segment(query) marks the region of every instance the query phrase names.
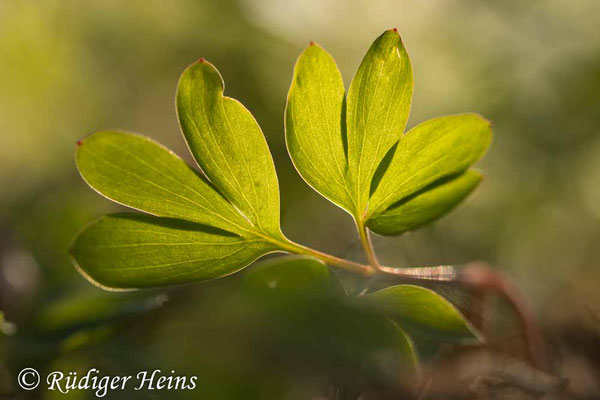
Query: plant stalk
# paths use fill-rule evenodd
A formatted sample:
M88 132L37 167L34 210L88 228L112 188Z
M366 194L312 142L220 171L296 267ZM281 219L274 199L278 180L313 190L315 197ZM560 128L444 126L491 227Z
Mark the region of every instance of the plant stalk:
M537 324L533 313L528 306L524 298L512 282L501 274L482 262L475 262L465 266L458 276L458 282L465 286L474 288L480 290L487 290L496 292L499 295L512 307L522 326L526 341L530 362L537 368L541 370L547 370L548 366L541 332Z
M488 266L482 263L470 263L459 271L451 266L444 266L417 268L396 268L379 265L369 236L364 224L357 224L362 245L371 265L366 265L330 255L308 247L290 241L280 244L283 249L293 253L312 256L332 266L337 267L369 277L380 275L393 276L397 278L415 281L424 281L422 280L445 282L461 285L465 287L496 292L509 303L515 312L523 328L527 345L529 359L532 365L541 370L546 370L547 366L542 336L533 314L523 298L512 282Z
M325 253L319 251L299 244L291 241L289 241L285 249L293 253L312 256L332 266L338 267L347 270L351 272L358 273L366 277L373 276L377 271L367 265L365 265Z
M364 223L363 218L356 218L356 224L361 244L369 264L373 269L378 271L380 269L380 265L374 250L369 231L367 229Z

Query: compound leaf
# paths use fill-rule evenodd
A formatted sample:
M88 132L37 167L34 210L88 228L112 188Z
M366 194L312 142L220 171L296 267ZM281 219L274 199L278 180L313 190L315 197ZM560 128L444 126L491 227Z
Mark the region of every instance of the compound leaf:
M277 250L273 245L260 239L245 239L235 234L208 226L182 220L138 214L123 213L104 216L85 229L76 239L71 249L71 253L82 274L99 286L107 288L125 289L161 286L219 278L233 273L243 268L261 256Z
M442 178L463 172L483 156L491 141L491 125L489 121L476 114L459 114L432 119L418 125L403 136L400 140L389 164L369 201L368 220L378 216L395 203L415 193Z
M279 195L278 182L273 161L265 139L259 126L249 111L238 101L229 97L223 96L224 84L220 74L213 65L202 59L186 69L180 79L177 91L177 108L180 126L191 151L199 165L210 180L244 215L257 229L273 237L282 238L279 222Z
M367 226L373 231L382 235L397 235L409 230L418 228L442 216L450 211L468 196L478 185L481 181L482 175L475 171L469 170L459 175L442 179L414 194L406 197L390 207L379 216L368 221Z
M360 298L365 303L400 323L405 329L441 340L462 343L480 340L480 335L453 305L435 292L422 287L411 285L396 285L378 291Z
M349 183L357 208L355 216L363 216L369 196L372 179L380 163L388 151L399 139L403 133L409 114L413 88L413 80L411 63L397 30L393 29L385 32L372 44L353 79L348 92L347 105L348 171Z
M113 201L158 216L180 218L236 232L242 232L241 228L249 228L249 224L229 202L225 199L196 172L172 152L146 137L130 133L107 131L93 134L79 141L76 156L77 167L82 177L92 188Z

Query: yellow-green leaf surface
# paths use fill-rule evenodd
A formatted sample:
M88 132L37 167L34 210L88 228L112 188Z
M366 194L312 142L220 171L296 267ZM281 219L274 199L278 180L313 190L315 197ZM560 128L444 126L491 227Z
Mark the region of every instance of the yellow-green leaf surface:
M388 151L400 138L404 131L409 115L413 89L412 66L397 30L393 29L385 32L372 44L353 79L348 92L346 118L347 126L349 182L358 212L361 217L365 210L369 196L372 179L380 163Z
M249 111L239 101L223 95L224 83L219 73L213 65L204 60L200 60L186 69L180 79L177 91L177 108L180 125L191 151L199 165L210 180L225 196L260 231L274 237L282 238L279 222L279 197L278 182L272 158L265 139L257 123Z
M77 167L84 180L99 193L116 202L158 216L181 218L238 233L242 232L241 228L249 229L250 225L231 204L181 159L167 149L146 137L128 133L107 131L93 134L78 142L76 157Z
M459 114L432 119L418 125L401 138L387 169L383 174L369 202L369 219L379 216L389 207L410 195L415 193L442 178L463 172L482 157L491 142L491 125L489 121L476 114Z
M480 340L480 335L453 305L442 297L429 289L412 285L395 285L360 298L365 303L400 323L403 328L444 341L461 342L467 342Z
M343 127L345 90L341 75L331 55L318 45L311 43L304 51L297 60L291 85L288 94L285 121L286 140L288 151L296 169L309 185L329 200L352 213L352 201L346 180L347 161L344 149Z
M260 239L245 239L235 234L189 221L138 214L113 214L101 218L88 227L78 236L71 249L71 253L83 274L96 284L103 287L123 289L162 286L218 278L236 272L263 255L278 250L273 245Z
M309 185L333 202L350 212L358 222L381 234L396 234L419 227L440 217L462 201L475 187L479 179L472 173L461 175L484 154L491 140L490 122L475 114L454 115L435 119L422 123L403 135L409 114L413 88L412 66L397 30L393 29L385 32L374 41L363 60L350 86L345 103L343 81L333 58L318 45L312 44L298 57L289 93L286 114L286 139L288 150L297 170Z
M409 230L415 229L435 220L453 209L475 189L481 181L482 175L476 171L470 170L462 174L440 180L418 192L399 201L377 217L368 221L367 226L373 231L382 235L397 235Z
M193 154L209 180L200 172L194 170L170 151L144 136L120 132L98 132L78 142L77 165L82 176L91 187L113 201L153 215L114 215L103 218L86 228L77 238L71 250L80 271L96 284L108 288L134 288L167 285L218 278L239 270L262 255L284 248L289 249L289 242L283 236L279 227L279 191L274 166L264 137L252 115L238 101L222 96L223 83L216 69L205 61L201 61L186 69L180 81L177 96L178 113L183 131Z

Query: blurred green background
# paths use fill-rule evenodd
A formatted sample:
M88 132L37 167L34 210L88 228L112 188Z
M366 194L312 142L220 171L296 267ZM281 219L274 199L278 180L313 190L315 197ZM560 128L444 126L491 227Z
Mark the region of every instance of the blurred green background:
M590 349L600 355L600 184L600 2L594 0L566 1L365 1L353 0L325 1L228 0L212 1L5 1L0 2L0 308L6 317L0 342L0 395L23 394L16 386L15 375L24 366L35 365L43 370L99 368L116 374L160 367L198 375L202 399L307 399L326 383L317 368L275 368L289 363L289 354L255 341L260 321L240 298L238 275L216 282L133 294L107 293L90 285L72 266L66 252L71 239L88 220L120 208L97 195L78 177L73 158L76 140L99 129L125 129L155 138L191 162L176 120L173 97L180 72L200 56L214 63L225 78L227 94L242 101L257 118L269 142L280 179L283 230L292 240L348 258L361 259L360 248L350 217L311 190L294 171L285 149L283 126L285 100L296 56L313 39L335 56L347 85L371 42L385 29L398 26L415 68L415 91L409 127L434 116L465 111L479 112L494 122L494 144L479 166L487 176L480 188L452 214L424 229L395 238L373 238L383 264L395 266L459 264L482 259L514 278L538 315L562 375L570 377L574 386L600 391L599 358L586 356ZM519 336L508 322L497 327L499 337ZM137 398L161 398L147 393L136 393ZM78 392L71 398L89 398L90 393ZM32 395L47 399L52 393L37 392Z

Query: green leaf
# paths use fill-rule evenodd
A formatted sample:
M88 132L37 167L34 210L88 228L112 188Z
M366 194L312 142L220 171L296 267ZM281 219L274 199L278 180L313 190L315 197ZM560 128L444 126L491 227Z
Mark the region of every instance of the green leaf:
M188 221L137 214L113 214L101 218L85 229L77 238L71 249L71 253L82 274L100 287L125 289L168 285L219 278L240 270L261 256L277 250L273 245L261 239L245 239L235 234L208 226Z
M16 326L5 319L3 311L0 311L0 336L1 338L4 334L8 336L14 334L16 330Z
M362 297L361 301L400 323L402 327L410 331L435 338L439 340L464 343L481 340L481 336L453 305L435 292L422 287L411 285L395 285Z
M254 267L245 277L244 286L248 292L256 297L271 300L282 300L286 301L297 298L310 298L320 297L343 293L343 288L338 278L323 262L308 256L285 256L262 262Z
M327 345L341 347L343 353L338 355L338 359L347 359L348 355L352 355L353 360L361 361L362 366L379 379L397 384L398 379L403 380L414 379L419 372L419 358L414 344L410 336L401 326L390 319L367 310L358 310L354 307L349 309L347 314L343 309L333 310L332 315L326 316L327 320L322 323L331 325L331 332L326 332L318 336L328 341Z
M329 346L341 346L345 353L339 356L344 357L350 354L357 359L365 358L361 362L371 372L386 380L397 383L398 379L412 379L419 371L417 352L410 336L401 326L385 316L379 315L368 310L362 310L352 307L346 310L342 308L333 310L323 323L331 326L331 331L318 336L334 343Z
M402 364L409 367L409 371L403 371L403 375L411 376L419 373L419 358L414 344L412 340L405 330L401 328L398 324L390 320L389 322L393 327L396 332L396 350L402 360Z
M84 180L99 193L116 202L158 216L181 218L239 233L251 226L229 202L204 180L200 175L174 154L149 138L134 134L108 131L95 133L79 141L76 156L77 167Z
M121 319L125 319L160 307L166 299L164 295L148 296L148 292L138 292L115 294L91 289L83 292L72 293L49 302L36 314L33 324L38 330L48 333L71 332L81 329L88 329Z
M390 207L382 214L375 218L368 221L367 226L373 231L382 235L397 235L409 230L418 228L442 216L450 211L468 196L478 185L481 181L482 175L476 171L470 170L462 174L442 179L414 194L406 197Z
M300 56L295 65L293 78L288 94L285 121L286 142L289 154L297 171L310 186L332 202L351 212L353 207L346 180L347 162L344 147L343 126L345 89L341 75L332 57L318 45L311 43Z
M278 182L272 158L265 139L257 123L249 111L237 100L223 96L224 85L221 76L213 65L202 59L186 69L180 79L177 91L177 108L180 125L191 151L199 165L210 180L243 214L257 229L273 237L282 238L279 222L279 195Z
M415 193L442 178L463 172L483 156L491 141L491 125L489 121L476 114L459 114L432 119L418 125L401 138L389 164L369 201L369 208L368 219L374 218L382 214L389 207L395 203Z
M347 101L347 123L349 182L356 207L355 216L363 216L369 196L372 179L380 163L388 151L400 138L404 131L409 114L413 88L412 66L397 30L393 29L385 32L375 40L365 56L350 86Z
M67 354L93 346L109 340L116 330L114 326L108 324L90 328L86 328L75 331L60 342L59 348L61 354Z

